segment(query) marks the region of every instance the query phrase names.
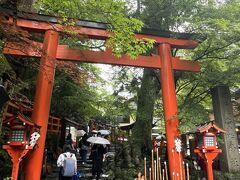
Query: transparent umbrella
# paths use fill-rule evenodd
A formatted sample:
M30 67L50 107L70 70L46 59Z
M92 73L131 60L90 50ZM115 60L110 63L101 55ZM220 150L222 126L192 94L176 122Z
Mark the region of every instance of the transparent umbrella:
M98 132L102 134L100 135L107 135L111 134L111 131L107 130L99 130Z
M164 138L164 135L159 135L155 138L158 140L162 140L160 139Z
M86 132L83 130L78 130L77 132L77 136L83 136Z
M102 144L102 145L106 144L110 144L110 143L107 139L100 137L91 137L87 139L87 141L93 144Z

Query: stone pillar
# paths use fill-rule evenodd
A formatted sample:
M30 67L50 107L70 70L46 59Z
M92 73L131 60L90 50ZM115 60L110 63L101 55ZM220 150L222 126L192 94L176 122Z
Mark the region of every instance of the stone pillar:
M223 152L219 154L220 164L220 168L222 171L229 172L240 172L240 156L238 150L237 134L235 130L235 123L233 113L233 109L229 87L225 86L217 86L211 90L213 106L215 121L218 126L226 131L227 132L223 135L224 139L224 144L222 148Z

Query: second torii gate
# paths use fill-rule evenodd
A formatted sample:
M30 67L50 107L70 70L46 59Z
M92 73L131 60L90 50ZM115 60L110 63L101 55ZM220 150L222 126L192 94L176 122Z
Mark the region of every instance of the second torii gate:
M97 51L73 49L65 45L59 45L58 41L60 32L64 32L65 26L57 24L57 18L35 14L26 14L16 17L14 22L11 15L7 16L9 24L14 24L30 32L38 31L45 34L43 43L39 43L31 41L26 46L15 42L8 42L5 47L3 53L5 54L30 57L36 57L41 58L36 90L32 120L41 127L40 132L41 137L39 139L37 148L32 153L27 163L25 170L26 180L40 180L42 163L50 108L52 92L54 81L56 61L75 61L91 63L98 63L140 67L161 69L161 78L162 94L164 109L164 115L166 130L170 178L175 180L177 175L180 179L184 179L182 169L182 156L176 150L174 141L180 137L180 133L178 129L179 121L177 114L178 109L175 90L174 77L174 70L181 71L188 71L197 72L201 70L198 62L182 60L176 57L172 57L171 48L188 49L193 49L199 44L195 41L184 39L177 39L142 33L136 34L136 38L145 38L154 39L158 45L159 55L145 56L139 55L135 61L124 55L120 58L115 57L109 48L105 51ZM77 25L70 29L79 34L87 36L88 38L106 40L109 36L104 24L92 22L81 21L77 21ZM80 23L81 26L76 26Z

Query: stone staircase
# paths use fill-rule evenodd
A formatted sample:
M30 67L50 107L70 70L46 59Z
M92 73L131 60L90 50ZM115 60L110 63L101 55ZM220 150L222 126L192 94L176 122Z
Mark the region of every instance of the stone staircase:
M80 158L79 156L77 159L77 165L78 169L80 172L81 176L81 180L88 180L93 179L92 175L91 171L92 173L92 160L88 159L87 160L83 165L83 163L81 159ZM89 157L89 155L86 156Z
M77 165L78 171L80 171L81 176L80 180L92 180L93 178L91 171L92 169L92 160L89 159L89 152L87 155L87 161L83 164L79 154L78 152L76 156L77 158ZM42 178L42 180L58 180L59 168L55 165L54 164L54 168L51 174L49 174L46 178ZM115 150L119 148L119 147L112 144L111 144L108 150L108 157L107 161L114 161L115 151ZM101 180L106 180L109 178L107 177L101 177Z
M92 160L88 159L90 154L87 154L87 160L85 164L82 164L82 161L79 155L78 157L77 155L78 169L80 171L81 175L81 180L92 180L93 178L91 171L92 173ZM114 161L115 151L120 147L118 146L113 145L115 144L111 144L108 150L107 157L106 156L107 162L104 163L107 163L113 161ZM109 177L104 177L104 174L101 178L101 180L107 180L108 178ZM107 176L105 173L105 172L103 173Z

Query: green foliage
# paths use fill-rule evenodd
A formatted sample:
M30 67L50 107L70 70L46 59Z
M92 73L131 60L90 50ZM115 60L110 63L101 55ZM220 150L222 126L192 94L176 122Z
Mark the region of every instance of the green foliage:
M63 117L67 117L73 120L84 123L92 117L101 115L101 112L98 107L99 100L100 96L98 90L97 92L93 83L98 81L94 79L94 82L88 81L90 80L89 76L96 78L95 74L97 69L90 67L94 65L82 65L81 68L79 66L79 70L85 70L88 74L85 80L81 84L77 84L72 80L68 74L58 71L57 70L56 76L53 94L52 105L52 112L58 116Z
M115 177L114 179L117 180L122 180L122 179L126 180L130 180L134 179L134 178L137 174L138 173L135 168L136 167L131 167L133 168L116 168L115 173L114 171Z
M181 133L185 133L190 131L197 125L204 122L208 121L208 113L205 108L205 107L200 104L196 104L188 103L190 104L185 107L180 109L178 116L180 120L180 127Z
M3 167L4 176L10 176L12 163L11 164L11 160L7 152L1 148L0 149L0 158L3 160L4 164L0 166ZM5 130L3 127L2 132L0 135L0 147L2 147L5 143L6 145L6 139L7 133L6 128Z
M209 111L212 109L209 89L217 85L226 84L232 89L239 89L240 85L240 73L239 69L240 65L240 40L239 36L240 28L240 5L239 1L235 0L222 1L217 4L215 1L207 1L204 3L199 0L177 0L173 1L165 0L142 0L142 8L140 17L147 26L164 30L170 30L178 32L194 32L206 37L205 41L200 44L195 50L188 51L184 50L175 50L178 56L199 61L201 64L201 73L193 73L179 72L175 73L176 86L176 90L178 98L179 111L178 115L181 122L181 132L189 131L195 125L207 120ZM141 127L148 131L150 126L146 122L152 119L152 111L148 114L144 114L144 103L153 107L155 96L150 97L140 96L136 99L136 94L139 90L141 78L133 73L130 75L126 73L120 74L118 80L115 79L119 91L110 96L104 89L97 89L96 83L102 83L102 80L97 78L98 71L92 66L81 66L90 78L79 85L70 78L68 74L57 71L57 77L54 89L52 105L52 112L57 115L72 118L80 122L84 122L92 117L105 118L112 121L119 115L132 115L135 119L134 111L137 109L135 103L139 100L138 107L140 120L145 119L141 122L136 134L142 138ZM142 21L132 18L128 18L126 9L122 0L87 0L83 1L75 0L39 0L35 3L41 13L45 13L60 16L64 19L59 22L68 25L74 25L74 20L69 18L84 19L109 23L109 33L110 37L107 42L101 42L103 47L112 47L114 53L119 56L126 52L132 58L143 53L152 48L154 42L147 40L138 40L134 38L134 33L139 32L143 25ZM114 170L116 179L132 179L136 172L135 168L129 167L125 169L120 165ZM72 39L67 39L68 43L73 46L80 46L88 49L92 42L81 39L81 43L77 42L72 43ZM157 99L155 106L155 115L163 119L163 113L161 100ZM0 66L0 70L4 71L8 69L8 65L5 61L1 61ZM119 93L123 90L131 93L131 98L122 97ZM149 82L143 81L142 87L146 88L150 84L151 78ZM146 146L146 144L139 142L139 146ZM148 138L151 135L146 133L143 135ZM70 30L70 35L74 35ZM156 77L160 78L157 73ZM98 46L98 43L93 44Z
M170 30L178 32L182 25L183 27L185 22L184 18L192 16L195 9L199 0L184 0L186 1L178 0L173 1L165 0L141 0L143 8L140 17L148 27L157 28L157 29L166 30Z
M237 1L224 1L219 4L211 2L203 3L199 0L175 1L162 0L157 2L153 0L142 0L141 2L143 6L140 16L146 25L150 27L159 28L165 30L171 30L183 32L192 32L197 33L203 37L206 37L206 40L200 44L195 50L178 50L176 55L181 57L200 61L201 65L201 73L196 73L178 72L175 74L176 78L176 89L178 98L179 110L179 117L181 121L181 128L182 132L185 132L195 125L208 120L208 113L212 111L211 98L209 91L209 89L215 86L224 84L233 89L238 89L240 85L240 73L239 69L240 63L239 52L240 54L239 41L239 20L238 22L239 16L240 3ZM118 84L119 90L130 91L134 88L130 84L132 77L122 76L119 75L119 80L115 82ZM162 105L161 100L157 100L155 107L155 116L159 117L163 120Z
M126 14L125 3L121 0L88 0L84 1L74 0L38 0L36 2L36 6L40 11L40 12L63 17L63 22L69 25L73 25L74 24L73 20L67 18L74 18L101 22L108 23L109 29L109 37L110 37L107 41L106 46L112 48L114 53L118 56L120 56L125 53L131 57L134 58L141 54L145 53L145 52L153 47L154 41L147 39L140 40L135 38L134 33L140 31L143 26L142 22L134 18L128 18Z
M1 54L0 55L0 69L1 73L6 72L11 70L11 68L5 57Z
M7 82L5 82L6 89L7 88L8 94L11 98L12 97L18 93L23 89L27 87L27 84L19 79L18 79L16 74L13 68L7 59L4 55L0 53L0 78L4 72L6 74L8 75L10 79L9 78Z
M240 70L239 72L240 60L239 55L240 51L239 44L240 40L238 36L240 23L235 19L239 17L240 2L234 1L227 1L220 4L199 4L196 8L193 14L185 19L188 23L188 30L206 36L206 40L197 47L194 51L182 53L181 50L179 54L184 55L196 60L199 60L201 64L201 72L196 74L185 73L181 75L181 80L178 81L177 88L179 102L180 108L179 107L181 123L183 129L187 130L189 126L208 120L207 115L212 108L211 101L211 96L209 92L210 88L220 85L227 85L232 89L239 89L240 85L239 76L240 78Z
M184 50L178 50L176 55L181 57L200 61L201 65L201 73L194 73L178 72L175 74L176 78L176 89L178 98L179 110L179 117L181 121L181 129L185 132L192 126L207 120L209 119L207 115L212 108L211 103L211 96L209 92L209 89L215 86L224 84L233 89L238 89L240 86L240 73L239 69L240 63L239 52L240 54L239 41L239 29L240 25L238 20L240 15L239 11L240 7L240 3L234 0L230 1L214 2L216 1L207 1L203 4L200 0L174 1L161 0L157 2L153 0L143 0L141 5L145 6L142 10L141 16L146 25L166 30L171 30L183 32L192 32L197 33L203 37L206 37L206 40L200 44L195 50L188 51Z
M137 105L136 107L137 99L136 93L139 89L140 83L139 75L140 77L142 73L142 69L138 68L139 69L128 67L121 67L123 68L116 67L112 67L113 69L114 74L112 76L111 80L111 84L113 87L114 91L112 95L113 96L104 96L104 99L111 99L112 103L106 104L108 108L105 108L106 115L113 115L112 117L116 119L116 117L120 115L121 116L129 117L133 120L137 119L136 118L136 113Z

